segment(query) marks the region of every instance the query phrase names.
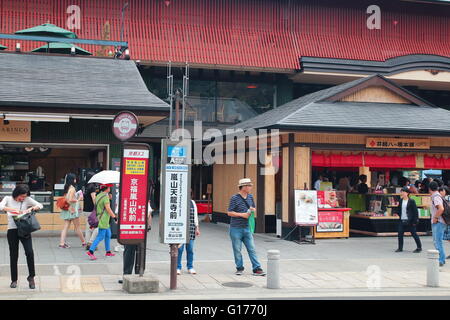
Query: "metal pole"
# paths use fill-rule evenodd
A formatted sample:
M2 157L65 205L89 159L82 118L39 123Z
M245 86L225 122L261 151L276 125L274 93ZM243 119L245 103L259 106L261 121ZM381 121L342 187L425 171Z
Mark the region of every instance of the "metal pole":
M177 289L177 264L178 252L178 248L177 244L170 244L170 254L171 260L170 258L171 263L170 268L170 290L174 290Z
M139 273L139 277L143 277L145 269L145 263L146 245L146 240L139 245L139 256L140 266Z
M126 2L123 7L122 9L121 22L121 27L120 40L121 42L123 38L124 28L124 18L125 10L128 6L129 4L130 3Z
M173 77L171 69L171 61L168 62L168 67L167 74L168 72L167 79L167 84L169 103L170 107L169 124L169 137L170 137L172 133L173 115Z

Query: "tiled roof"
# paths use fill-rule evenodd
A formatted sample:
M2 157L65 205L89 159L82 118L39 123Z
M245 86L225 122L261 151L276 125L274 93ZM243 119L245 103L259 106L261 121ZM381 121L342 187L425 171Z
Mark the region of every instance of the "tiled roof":
M168 104L149 92L134 62L129 60L89 58L32 54L0 53L0 106L37 106L77 108L102 108L115 109L169 111Z
M129 5L125 12L124 39L129 42L131 58L154 62L174 62L207 65L222 65L246 68L299 69L299 57L311 57L382 61L395 57L413 54L430 54L450 57L450 6L394 1L379 1L381 11L381 29L370 30L367 26L367 7L373 3L358 0L336 1L327 0L305 1L243 0L236 1L222 0L199 1L195 0L170 0L164 1L128 0ZM3 0L0 8L1 32L7 33L49 22L67 29L67 8L74 3L68 0L55 1L43 0ZM74 29L79 38L120 40L122 0L92 0L80 2L80 29ZM105 54L114 48L102 48L90 46L82 47L95 54ZM32 50L43 43L22 43L23 50ZM3 41L10 49L15 47L15 41Z

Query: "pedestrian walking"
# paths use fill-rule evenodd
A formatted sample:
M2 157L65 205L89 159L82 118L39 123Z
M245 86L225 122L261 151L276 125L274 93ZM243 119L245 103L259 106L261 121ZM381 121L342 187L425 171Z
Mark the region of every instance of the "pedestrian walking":
M80 212L80 205L78 195L76 191L76 186L77 180L76 175L72 173L68 173L65 178L64 194L63 196L68 204L67 209L61 209L60 217L64 220L64 225L61 234L59 248L64 248L62 249L70 248L70 245L66 243L67 234L71 224L75 225L74 226L75 232L78 236L81 241L83 247L86 246L85 239L81 231L79 218Z
M90 250L89 249L98 234L98 228L91 226L88 222L88 218L94 209L96 196L98 189L98 185L95 183L88 183L85 187L83 198L84 199L83 204L83 214L85 218L86 223L85 230L85 239L87 242L86 246L86 250ZM95 173L90 170L86 175L86 181L89 181Z
M417 206L415 200L409 197L411 190L407 187L403 187L401 190L401 198L399 204L397 208L397 212L400 218L398 226L398 248L396 252L403 252L403 239L405 230L409 230L411 234L415 241L417 248L412 252L416 253L420 253L422 250L422 245L419 237L416 230L419 222L419 216Z
M182 271L182 257L184 249L186 247L187 263L187 269L189 274L197 274L193 267L194 257L194 246L196 237L200 236L199 222L198 215L198 210L195 201L191 199L190 206L190 211L189 209L190 214L189 218L190 224L188 237L189 237L187 244L181 244L178 250L178 259L177 274L180 275Z
M13 191L11 196L4 197L0 204L0 211L6 211L7 213L8 224L7 237L9 247L10 257L11 288L17 288L18 273L18 269L17 265L18 261L19 246L19 242L21 242L25 252L29 274L27 278L30 289L35 289L35 282L34 280L35 274L34 255L31 234L26 237L19 237L17 227L14 219L23 214L42 209L43 205L39 203L30 197L30 188L26 185L17 185Z
M100 187L100 192L96 198L96 209L98 220L98 234L96 238L92 244L87 252L87 254L91 260L96 260L97 258L94 253L99 243L104 240L106 253L105 256L108 257L115 256L115 254L111 252L110 245L111 236L110 221L110 217L117 220L115 215L110 206L110 191L113 184L101 184Z
M444 201L442 197L438 191L439 185L435 180L429 183L429 188L432 193L431 199L432 199L431 209L432 229L433 240L435 248L439 251L439 265L442 267L445 263L445 253L443 245L443 241L444 233L446 226L445 222L442 217L444 211L443 202Z
M244 270L244 266L241 251L243 243L247 250L253 269L253 275L258 276L264 276L265 274L257 257L254 244L253 236L250 230L248 219L256 210L256 206L251 192L253 184L250 179L244 178L238 182L239 192L231 197L227 214L231 217L230 226L230 234L236 267L236 275L242 275Z
M139 274L140 270L140 262L141 264L140 253L141 255L140 245L124 245L123 262L123 275L127 275L132 274L133 268L134 266L135 274ZM147 230L148 233L151 229L152 223L153 211L149 200L148 205ZM144 251L144 272L145 270L145 253ZM120 284L124 283L122 279L118 280Z

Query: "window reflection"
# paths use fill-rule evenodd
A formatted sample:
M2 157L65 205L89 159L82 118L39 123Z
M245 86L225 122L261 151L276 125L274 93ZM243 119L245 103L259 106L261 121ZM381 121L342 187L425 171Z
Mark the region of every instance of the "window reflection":
M258 83L228 82L220 81L190 80L189 85L189 94L186 100L185 120L188 121L200 120L206 122L211 122L228 123L232 124L244 121L273 108L275 89L274 84ZM167 99L167 84L166 79L156 78L147 78L146 83L150 91L162 99ZM174 88L181 88L182 84L181 81L174 80Z

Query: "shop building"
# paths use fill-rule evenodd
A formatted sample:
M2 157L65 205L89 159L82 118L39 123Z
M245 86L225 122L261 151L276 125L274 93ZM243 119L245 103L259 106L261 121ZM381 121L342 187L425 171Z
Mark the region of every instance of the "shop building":
M74 57L70 56L16 53L0 53L0 197L10 194L16 184L25 183L30 185L32 197L44 204L44 209L40 213L40 220L44 230L58 230L62 221L56 213L60 210L54 204L60 194L65 175L70 172L79 174L81 186L85 183L85 174L88 169L96 171L107 169L114 169L114 160L121 160L121 143L112 134L111 121L119 111L128 110L134 112L138 117L141 129L166 117L170 111L168 105L148 91L134 62L125 60L108 58ZM0 220L0 228L6 228L6 216Z
M398 218L392 210L398 198L399 180L393 180L394 176L400 178L405 171L432 169L441 169L444 180L450 180L450 128L450 111L435 106L381 75L373 75L303 96L273 110L230 128L246 130L278 129L280 136L278 148L266 148L266 165L250 163L248 154L250 145L247 137L246 150L238 150L246 153L246 164L237 165L227 164L214 164L213 169L214 183L213 204L214 220L227 222L228 218L226 214L229 199L236 191L236 181L245 175L254 181L254 193L257 204L256 232L276 232L277 219L280 225L280 236L284 237L290 233L291 238L297 238L299 233L291 232L296 225L294 190L312 190L319 174L326 172L330 178L335 177L332 187L339 188L339 178L354 178L362 174L367 175L370 191L365 195L346 193L340 206L353 209L343 215L350 232L369 235L395 235ZM425 233L431 229L427 201L420 199L421 216L419 230ZM381 193L375 193L377 182L382 176L390 183L388 188L383 185ZM262 175L261 168L277 167L276 174Z
M373 16L367 9L375 3L368 0L331 1L327 0L303 1L242 0L238 1L218 0L207 1L189 0L129 0L123 16L123 38L129 45L131 59L135 60L141 75L150 91L163 100L167 98L167 63L171 61L174 79L174 89L182 87L183 68L189 63L189 92L186 105L186 126L191 128L194 120L203 120L203 128L226 128L281 106L304 95L378 73L442 108L450 108L450 57L449 53L450 5L442 1L378 1L380 28L368 28L368 22ZM124 2L119 0L58 1L51 5L47 0L4 0L0 12L3 19L2 32L10 33L48 21L75 31L81 38L119 40L122 28L121 19ZM207 197L206 191L213 182L213 175L211 166L193 166L193 193L196 200ZM137 140L152 144L157 159L160 155L160 139L168 134L167 122L161 121L146 128ZM79 7L79 29L71 29L66 23L71 14L66 11L71 4ZM84 47L97 56L107 56L111 48ZM36 45L22 43L22 51L30 51ZM15 47L15 42L7 40L1 43L10 49Z

